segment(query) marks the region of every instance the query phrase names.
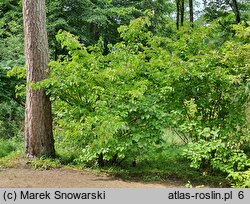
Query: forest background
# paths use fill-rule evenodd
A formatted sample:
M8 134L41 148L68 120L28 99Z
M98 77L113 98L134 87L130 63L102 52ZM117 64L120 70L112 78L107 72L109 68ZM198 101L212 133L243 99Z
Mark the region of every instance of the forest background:
M194 182L218 186L250 187L250 167L249 96L250 85L249 78L250 70L249 66L250 52L249 2L245 0L206 0L202 1L168 0L129 0L125 1L113 0L94 1L68 0L46 0L47 24L50 52L50 75L48 79L34 85L34 89L45 88L52 101L52 107L56 153L56 158L40 158L30 162L36 167L46 168L64 165L97 168L115 175L127 177L139 177L145 180L181 179L190 184ZM26 76L24 65L22 3L18 0L0 0L0 157L5 161L23 153L23 141Z

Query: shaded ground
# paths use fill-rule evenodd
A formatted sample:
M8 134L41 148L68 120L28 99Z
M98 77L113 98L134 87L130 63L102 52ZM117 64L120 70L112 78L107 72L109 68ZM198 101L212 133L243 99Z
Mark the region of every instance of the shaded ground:
M150 183L130 181L126 181L108 176L104 175L96 175L95 173L85 170L80 170L64 168L58 168L47 170L36 170L27 165L26 162L22 161L17 165L13 168L0 169L0 187L37 187L58 188L62 187L67 188L67 187L76 188L92 188L90 187L97 188L162 188L166 187L170 188L177 187L181 187L184 186L180 183L173 181L162 183Z

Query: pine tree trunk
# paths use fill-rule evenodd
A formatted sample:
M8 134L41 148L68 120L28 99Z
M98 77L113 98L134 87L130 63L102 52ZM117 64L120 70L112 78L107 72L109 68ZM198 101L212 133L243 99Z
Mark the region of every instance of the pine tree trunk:
M45 79L49 75L48 62L48 41L47 36L46 23L45 0L23 0L24 37L26 64L27 81L26 96L25 119L25 149L27 157L35 157L44 155L49 156L54 156L55 152L54 147L54 141L52 131L52 125L51 104L48 94L47 96L44 89L38 90L33 90L30 86L31 83L35 83Z

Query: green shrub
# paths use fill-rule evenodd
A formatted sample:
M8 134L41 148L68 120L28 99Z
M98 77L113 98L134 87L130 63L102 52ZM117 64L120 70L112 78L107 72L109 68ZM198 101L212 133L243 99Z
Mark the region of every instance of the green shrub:
M9 99L9 101L7 102L0 102L0 138L9 138L13 137L17 135L22 131L23 115L23 107L18 104L15 102Z
M7 156L8 155L12 152L19 150L21 150L23 147L23 143L22 139L17 137L14 137L10 139L4 139L0 138L0 158L3 157Z
M55 121L58 125L58 129L63 129L62 133L61 140L68 148L74 148L79 152L76 161L82 163L93 163L97 162L100 166L108 163L117 164L130 157L135 158L154 147L162 141L163 128L165 121L165 115L163 101L159 99L161 94L158 84L161 79L158 67L151 67L151 64L145 63L146 53L142 51L146 48L143 44L151 38L153 34L144 31L150 23L147 19L140 18L131 23L129 27L121 27L120 32L125 41L109 47L111 52L105 56L102 55L102 42L93 47L86 48L80 44L75 36L65 32L60 32L57 36L63 47L66 47L69 51L68 55L62 57L57 61L51 62L51 78L45 81L41 85L49 88L49 93L55 100L53 107L56 116Z
M64 146L78 153L76 162L83 164L119 164L125 160L136 160L137 157L161 146L165 128L171 128L179 135L183 141L189 144L185 154L191 161L192 166L196 168L208 168L218 170L230 175L234 172L245 172L249 166L248 162L249 158L241 146L249 140L249 131L245 113L246 105L249 100L249 44L248 40L249 28L242 25L234 26L234 36L228 35L225 40L220 28L215 24L200 28L180 31L178 38L164 38L154 35L147 30L151 22L145 17L133 20L128 26L123 26L118 29L123 41L114 45L109 45L109 54L103 56L103 43L101 39L97 45L87 48L79 43L76 37L66 32L60 31L57 36L63 48L68 48L68 54L50 63L51 75L49 79L35 86L47 88L49 93L54 101L53 107L59 140Z
M247 187L249 184L249 173L250 161L249 156L245 150L247 145L249 149L249 123L247 122L246 109L249 99L249 57L250 47L249 42L245 39L250 35L249 28L239 25L235 27L236 36L229 41L225 42L218 50L211 51L204 56L199 63L203 67L195 74L185 73L178 84L183 88L188 88L187 94L179 93L179 100L183 101L183 105L179 109L172 112L176 117L175 124L182 136L189 145L184 155L191 160L191 166L198 169L206 170L218 170L225 173L233 186L242 187ZM184 81L188 75L189 82ZM193 65L194 69L197 65Z
M228 174L228 179L233 180L233 185L231 186L238 188L250 188L250 171L249 169L245 171L234 171L230 172L229 176Z

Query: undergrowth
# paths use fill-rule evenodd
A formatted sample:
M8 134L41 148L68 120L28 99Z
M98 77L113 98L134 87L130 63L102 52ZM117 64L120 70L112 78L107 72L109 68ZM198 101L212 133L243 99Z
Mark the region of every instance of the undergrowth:
M187 184L194 186L224 187L228 187L229 185L225 180L225 176L217 173L213 174L205 173L190 167L190 161L182 157L183 151L186 145L167 145L153 152L148 152L135 160L137 161L129 160L126 161L120 165L107 165L103 167L95 166L86 166L75 163L73 155L67 155L63 150L59 150L60 154L58 154L56 158L46 158L44 157L31 160L27 163L36 169L40 169L47 170L53 168L67 167L70 168L85 169L89 168L93 171L100 174L104 173L114 177L121 178L125 180L139 181L150 182L164 182L171 181L181 183L184 185Z
M217 174L209 174L190 167L190 162L182 156L185 145L175 144L167 144L156 150L158 151L151 151L144 154L137 158L136 161L128 160L119 165L109 165L102 167L94 166L80 165L75 162L76 154L72 152L67 154L67 151L59 148L57 156L54 158L48 158L44 157L28 160L27 164L36 169L43 170L47 170L55 168L62 168L60 167L83 169L90 168L95 172L100 174L103 173L126 180L150 182L164 182L171 181L194 186L224 187L229 186L225 179L224 175ZM22 143L13 140L9 141L5 141L1 140L2 150L4 156L0 158L0 168L7 168L16 167L16 160L19 158L24 157L20 147Z
M121 166L113 166L107 167L100 169L100 170L116 177L122 178L130 180L142 180L146 182L153 181L162 181L160 182L169 181L176 181L180 182L184 184L188 183L194 186L198 186L202 185L212 187L224 187L228 186L224 176L219 174L212 175L207 173L196 170L190 167L190 162L182 157L184 146L171 145L167 145L160 150L162 151L154 152L149 152L140 158L136 162L136 166L128 162Z
M21 137L14 137L10 139L6 139L0 138L0 158L4 157L8 155L13 152L18 151L22 151L23 147L23 141Z

